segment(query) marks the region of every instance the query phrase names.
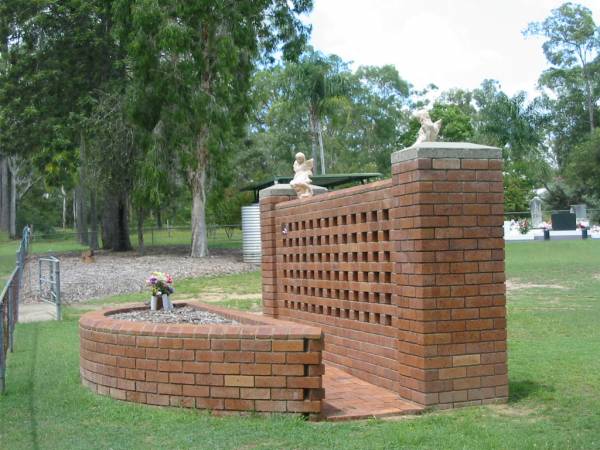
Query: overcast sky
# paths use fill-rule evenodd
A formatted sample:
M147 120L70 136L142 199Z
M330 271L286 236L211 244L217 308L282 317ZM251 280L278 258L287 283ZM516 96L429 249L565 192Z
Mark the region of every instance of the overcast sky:
M402 77L419 89L432 82L443 90L454 87L475 88L486 78L498 79L508 94L523 90L534 93L537 77L548 66L541 47L541 38L526 38L521 34L529 22L542 20L564 2L559 0L326 0L314 0L314 9L307 20L312 26L312 45L321 52L337 54L345 60L354 62L354 66L394 64ZM600 0L582 0L577 2L591 9L596 23L600 24Z

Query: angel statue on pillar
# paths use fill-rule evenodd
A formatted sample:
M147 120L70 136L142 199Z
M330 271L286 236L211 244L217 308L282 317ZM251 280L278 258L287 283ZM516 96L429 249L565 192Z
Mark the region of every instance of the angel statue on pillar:
M313 188L311 184L312 182L310 177L313 175L312 170L314 166L313 159L306 160L305 155L300 152L295 155L295 161L293 167L295 174L293 180L289 183L295 191L300 199L305 198L313 197Z
M431 119L428 111L424 110L421 110L414 113L413 117L417 119L421 124L416 141L413 145L419 144L423 142L432 142L437 140L437 137L442 125L442 121L441 119L435 122Z

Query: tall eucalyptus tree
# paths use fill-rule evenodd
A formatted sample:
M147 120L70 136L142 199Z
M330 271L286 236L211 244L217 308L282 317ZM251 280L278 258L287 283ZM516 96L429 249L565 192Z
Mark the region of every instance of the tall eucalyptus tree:
M312 0L217 0L206 2L175 0L117 0L117 19L120 23L120 37L127 44L132 82L132 109L139 124L152 131L161 120L171 139L169 143L173 151L170 160L164 161L164 170L174 170L178 164L185 173L192 196L192 234L191 257L202 257L208 255L206 217L207 190L211 173L233 150L233 142L243 134L249 106L248 97L251 75L260 57L268 57L281 48L284 59L297 55L304 44L308 31L298 16L312 9Z

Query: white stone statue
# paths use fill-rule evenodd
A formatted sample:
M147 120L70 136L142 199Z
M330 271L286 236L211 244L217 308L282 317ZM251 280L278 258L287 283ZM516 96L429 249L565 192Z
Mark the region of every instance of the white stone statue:
M294 177L290 184L296 192L299 198L307 198L313 196L313 187L311 183L312 170L314 165L313 159L306 160L305 155L301 152L296 154L293 169L295 173Z
M439 120L434 123L431 119L427 110L421 110L414 113L413 117L418 119L421 125L418 134L416 141L413 145L419 144L423 142L431 142L436 141L439 132L442 124L442 119Z
M530 209L532 226L535 228L539 227L543 220L542 211L542 201L540 197L536 196L530 201Z

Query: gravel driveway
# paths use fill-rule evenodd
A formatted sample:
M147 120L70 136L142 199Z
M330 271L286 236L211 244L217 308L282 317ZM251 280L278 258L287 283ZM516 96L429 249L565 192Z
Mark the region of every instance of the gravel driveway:
M257 270L260 266L242 262L240 250L214 250L209 257L197 259L187 256L188 249L174 247L170 248L150 249L146 256L139 256L134 252L119 253L97 252L94 263L84 263L79 255L59 255L61 276L61 298L63 303L76 303L113 295L139 292L146 289L145 281L152 271L161 271L170 273L174 277L176 288L177 281L185 278L239 273ZM23 298L24 303L38 302L39 288L38 275L40 254L29 257L24 275Z

